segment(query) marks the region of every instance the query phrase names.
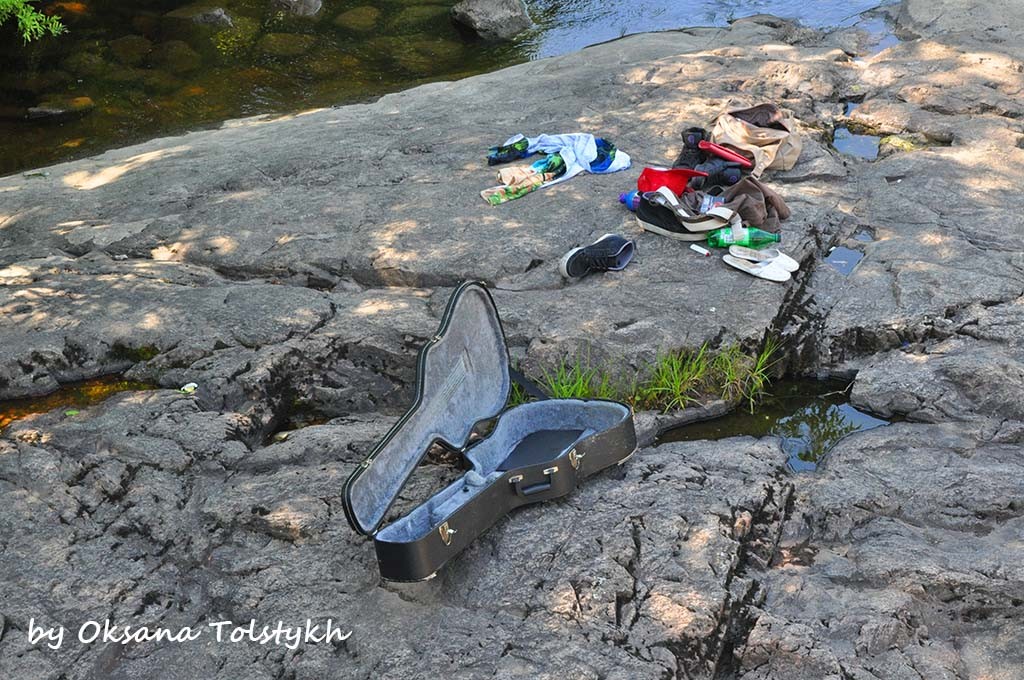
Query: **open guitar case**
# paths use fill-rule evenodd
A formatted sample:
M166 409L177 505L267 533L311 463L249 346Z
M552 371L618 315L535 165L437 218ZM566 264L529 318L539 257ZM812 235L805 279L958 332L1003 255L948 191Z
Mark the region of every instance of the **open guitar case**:
M483 283L463 283L451 296L437 332L419 352L414 403L349 477L342 492L348 521L357 532L373 537L381 576L394 581L415 581L430 578L446 563L513 508L570 494L586 477L629 457L637 449L631 409L618 402L594 399L540 399L505 410L513 379L506 342L494 301ZM396 498L434 443L461 453L470 468L461 477L405 515L385 525L385 519ZM494 421L488 434L471 442L471 434L485 421ZM545 396L532 387L528 389L536 396Z

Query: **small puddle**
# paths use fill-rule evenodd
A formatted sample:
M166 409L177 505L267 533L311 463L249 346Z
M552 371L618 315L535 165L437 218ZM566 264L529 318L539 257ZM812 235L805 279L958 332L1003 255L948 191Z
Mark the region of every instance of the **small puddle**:
M155 384L126 380L119 376L104 376L66 385L47 395L9 400L0 403L0 432L13 422L31 415L43 413L60 408L66 409L65 413L70 416L77 415L79 409L98 404L114 394L126 391L158 389Z
M781 447L786 454L789 467L796 472L813 471L838 442L853 433L873 429L890 423L860 411L849 404L848 384L842 381L786 380L772 385L773 394L765 399L752 413L744 409L739 409L723 417L670 430L659 438L658 443L704 440L716 440L734 436L779 437Z
M871 242L875 241L874 233L868 229L860 229L853 234L854 239L860 242Z
M829 253L825 258L825 262L829 264L845 277L852 273L856 266L863 258L864 254L859 251L841 246L838 246L831 249Z
M832 142L833 147L840 153L868 160L874 160L878 157L880 141L880 137L873 135L854 134L847 127L843 126L835 129Z
M897 45L900 41L893 32L891 25L883 16L873 16L859 21L855 26L867 33L868 38L865 46L869 54L876 54L884 50Z

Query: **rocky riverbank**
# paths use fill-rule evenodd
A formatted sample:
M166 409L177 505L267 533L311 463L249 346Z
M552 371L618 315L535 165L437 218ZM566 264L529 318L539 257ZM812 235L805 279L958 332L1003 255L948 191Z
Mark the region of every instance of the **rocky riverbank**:
M194 397L170 389L124 393L72 417L56 412L14 423L0 440L0 664L5 676L40 678L473 678L1010 679L1023 667L1024 404L1024 223L1017 208L1024 157L1022 11L990 5L906 0L891 11L901 42L875 55L852 55L865 38L850 30L825 35L764 16L737 21L731 27L641 35L459 82L428 85L364 105L230 122L221 129L163 139L0 181L0 398L42 394L62 383L116 371L172 389L194 380ZM768 329L784 338L790 371L855 376L853 403L904 422L846 438L816 475L790 475L776 440L740 438L649 447L565 500L523 510L500 523L433 580L412 586L379 583L372 546L349 531L341 509L341 483L409 399L416 348L432 333L451 287L466 277L491 283L514 356L528 371L570 355L630 370L664 348L760 341ZM751 279L637 228L613 201L644 164L671 161L681 126L709 120L729 100L773 100L792 110L802 125L804 153L794 170L769 177L793 209L784 244L803 262L802 275L786 288ZM482 154L513 132L601 131L639 163L625 174L583 177L492 209L477 194L491 179ZM354 633L343 643L281 648L216 643L28 646L25 633L32 617L53 625L108 618L122 624L177 627L224 619L292 622L331 617ZM555 265L565 249L616 229L638 238L639 256L625 272L564 284ZM839 124L904 140L869 162L839 155L828 143ZM407 508L456 472L441 460L423 467L401 501ZM298 404L332 419L267 443ZM846 277L822 261L839 244L865 256Z

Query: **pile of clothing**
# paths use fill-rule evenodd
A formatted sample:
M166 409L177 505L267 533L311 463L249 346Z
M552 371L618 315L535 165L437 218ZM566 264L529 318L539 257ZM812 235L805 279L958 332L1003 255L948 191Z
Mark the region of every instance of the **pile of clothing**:
M766 170L793 168L802 150L794 119L771 103L726 112L716 118L710 132L698 126L682 131L683 147L671 167L644 167L637 182L637 190L620 196L644 230L681 241L705 242L710 246L730 249L722 259L731 266L759 278L781 282L789 280L799 264L778 249L780 223L790 218L790 210L781 196L759 179ZM481 195L490 205L499 205L587 172L601 174L628 169L632 159L610 141L587 133L528 136L519 134L488 150L488 164L492 166L540 155L532 164L505 167L498 171L498 185L481 190ZM634 240L608 233L589 246L572 248L560 261L560 272L569 279L600 271L616 271L625 268L636 251ZM691 247L705 255L709 253L694 243Z
M521 134L515 135L501 145L489 148L488 162L491 166L541 154L541 158L528 166L518 166L501 169L498 174L499 185L485 189L480 194L490 205L498 205L521 197L535 190L565 181L583 172L600 174L616 172L630 167L631 161L629 155L616 148L611 142L587 133L544 135L529 139Z
M794 166L801 150L794 119L772 104L761 104L750 108L730 111L719 116L710 132L698 126L682 131L683 147L671 168L647 167L640 173L636 190L619 198L635 213L639 225L647 231L681 241L704 242L713 247L726 247L731 251L722 258L727 264L759 278L782 282L790 279L797 266L795 261L771 246L780 241L780 223L790 217L790 210L780 195L759 179L769 169L788 170Z

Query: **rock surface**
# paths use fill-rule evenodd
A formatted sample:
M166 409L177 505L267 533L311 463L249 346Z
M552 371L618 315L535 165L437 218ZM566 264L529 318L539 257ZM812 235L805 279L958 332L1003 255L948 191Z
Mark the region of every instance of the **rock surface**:
M524 0L461 0L451 10L452 19L460 26L464 27L484 40L507 40L527 29L533 25Z
M1024 430L1024 266L1019 179L1024 162L1024 50L1014 38L1024 19L972 6L974 21L948 21L960 5L907 0L895 12L901 44L854 60L848 41L761 16L714 28L640 36L458 82L431 84L370 103L291 116L255 118L47 168L48 176L0 179L0 399L46 393L62 383L119 371L170 388L197 382L193 396L170 389L124 393L72 416L60 410L15 422L0 435L0 664L4 677L59 678L690 678L754 680L1015 679L1022 665ZM783 338L789 370L854 375L853 403L907 421L849 437L831 453L819 475L790 475L776 440L747 438L650 446L561 501L525 509L502 521L429 582L405 585L380 583L371 545L348 529L341 506L342 482L410 400L416 349L433 333L452 286L466 277L491 283L514 358L529 372L568 355L630 371L664 349L739 342L753 347L769 329ZM752 279L639 229L614 200L641 170L575 179L493 209L477 193L494 181L483 153L510 134L588 130L606 135L640 162L668 163L678 151L677 130L709 119L730 101L778 101L800 120L805 150L795 169L766 177L794 209L783 242L804 268L789 287ZM353 634L346 642L288 648L212 642L30 646L25 635L31 618L52 626L108 618L120 624L174 627L225 619L293 624L330 618ZM639 255L624 272L565 283L556 262L567 249L611 230L637 237ZM833 127L852 120L876 131L929 142L867 162L838 155L828 144ZM460 473L448 460L430 456L391 514L402 513ZM858 248L866 257L845 277L822 260L832 245ZM298 409L311 409L329 420L274 437ZM647 415L640 422L644 443L671 421Z

